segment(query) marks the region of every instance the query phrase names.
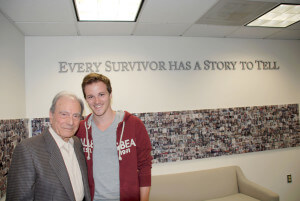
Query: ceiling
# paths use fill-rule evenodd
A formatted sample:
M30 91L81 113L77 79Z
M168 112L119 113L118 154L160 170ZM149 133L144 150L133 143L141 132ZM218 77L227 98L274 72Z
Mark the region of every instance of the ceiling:
M243 25L252 20L280 3L300 3L300 0L144 0L143 5L138 18L136 22L78 22L74 9L73 0L0 0L0 12L26 36L131 36L170 36L193 37L243 38L266 39L275 39L300 40L300 24L299 22L286 28L269 28L247 27Z

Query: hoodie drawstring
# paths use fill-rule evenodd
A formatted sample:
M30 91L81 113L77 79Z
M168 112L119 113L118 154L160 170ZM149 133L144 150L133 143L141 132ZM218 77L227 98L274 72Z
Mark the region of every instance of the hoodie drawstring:
M92 124L88 123L88 128L86 124L88 122L86 121L85 123L86 137L87 152L87 160L90 160L90 145L88 137L88 129L90 129L91 125Z
M90 160L91 159L90 154L91 154L90 149L90 145L88 137L88 130L90 129L91 125L90 117L85 123L86 136L87 156L87 160ZM125 121L123 121L122 125L122 129L119 142L119 151L118 156L119 154L119 160L122 160L121 153L121 143L124 131L125 125Z
M121 148L121 143L123 135L125 125L125 121L123 121L122 130L119 143L119 160L122 160L121 153L121 149L120 146Z

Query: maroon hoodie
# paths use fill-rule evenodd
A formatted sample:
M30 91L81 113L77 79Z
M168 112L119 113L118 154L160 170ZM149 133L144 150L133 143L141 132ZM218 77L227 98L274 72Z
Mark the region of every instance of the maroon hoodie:
M140 201L140 187L151 186L151 174L152 160L151 151L152 149L149 137L146 129L142 121L135 116L126 111L122 122L120 122L117 128L117 146L119 157L119 167L120 189L120 201ZM87 121L91 115L81 122L78 130L76 136L80 138L83 145L84 152L86 159L88 170L89 185L92 199L93 201L95 188L93 173L93 145L91 121Z

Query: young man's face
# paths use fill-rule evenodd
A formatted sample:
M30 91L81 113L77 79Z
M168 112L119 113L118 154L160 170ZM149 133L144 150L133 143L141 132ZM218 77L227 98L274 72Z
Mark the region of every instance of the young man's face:
M81 108L80 104L75 98L66 96L67 97L62 97L58 99L55 106L55 110L52 114L51 110L49 113L51 126L52 128L63 140L68 141L70 137L74 135L77 130L79 126L81 114Z
M86 85L84 89L86 97L86 100L89 106L92 110L94 115L98 116L102 116L105 115L108 110L111 110L111 94L107 91L107 87L106 84L100 81L99 82L95 82L91 84Z

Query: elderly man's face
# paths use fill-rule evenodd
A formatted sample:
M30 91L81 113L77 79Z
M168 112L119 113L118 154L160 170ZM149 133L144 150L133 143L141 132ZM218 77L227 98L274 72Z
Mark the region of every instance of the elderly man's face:
M80 104L76 99L68 96L59 98L56 104L54 113L49 112L51 126L52 128L63 140L68 141L70 137L74 135L77 130L79 126L81 114L81 108Z

